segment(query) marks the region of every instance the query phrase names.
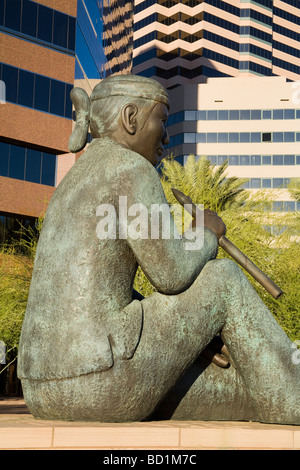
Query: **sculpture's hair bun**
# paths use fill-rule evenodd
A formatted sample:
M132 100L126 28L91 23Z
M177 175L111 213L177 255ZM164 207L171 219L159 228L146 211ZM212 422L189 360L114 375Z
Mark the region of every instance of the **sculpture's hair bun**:
M84 148L87 142L87 138L89 125L90 109L91 104L89 97L85 91L81 88L76 87L72 89L70 94L71 100L74 106L76 114L76 124L74 130L71 135L69 141L68 145L70 152L74 153L78 152Z

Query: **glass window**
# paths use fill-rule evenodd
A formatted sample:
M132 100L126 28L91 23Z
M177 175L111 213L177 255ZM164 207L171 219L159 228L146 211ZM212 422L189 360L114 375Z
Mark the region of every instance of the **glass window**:
M222 165L228 158L228 156L226 155L219 155L218 158L218 165Z
M184 133L184 143L195 143L196 141L196 134L194 133Z
M250 142L250 133L246 132L247 133L240 133L240 141L241 143L245 143Z
M239 110L230 110L229 113L229 119L232 120L239 120Z
M42 111L47 112L49 111L49 105L50 83L50 79L46 77L38 75L36 75L35 80L34 103L34 108Z
M281 201L274 201L273 204L273 211L283 211L283 202Z
M68 16L60 12L56 11L54 11L54 17L53 38L53 43L64 48L67 48L68 44Z
M229 164L232 165L239 165L239 155L233 155L229 156Z
M211 156L207 156L207 159L214 165L218 164L217 163L217 156L215 155L209 155Z
M271 179L262 179L262 188L271 188L272 186L272 184Z
M284 135L284 142L294 142L295 140L295 133L293 132L285 132Z
M270 119L272 118L272 114L271 110L263 110L263 119Z
M273 158L273 165L283 165L283 155L274 155Z
M251 155L251 165L261 165L261 156L259 155Z
M283 178L274 178L273 181L273 188L283 188Z
M272 134L270 133L262 133L262 142L272 142Z
M287 188L290 183L290 178L284 178L284 180L283 187L286 188Z
M283 142L283 132L274 132L273 135L273 142Z
M216 143L217 141L217 133L207 133L207 143Z
M241 110L240 113L240 119L243 120L250 120L250 110Z
M68 39L68 49L74 51L75 51L75 45L76 27L76 19L72 17L69 17L68 20L69 20Z
M53 13L54 11L42 5L39 5L38 24L38 30L37 37L41 40L52 43L53 20Z
M201 110L203 111L198 111L197 114L197 119L200 120L206 120L206 111L205 111Z
M21 8L21 0L8 0L7 2L6 0L5 13L5 27L12 29L16 31L20 31Z
M50 90L51 88L50 97L50 113L55 114L60 116L64 116L65 102L65 83L52 79L51 80L51 85Z
M239 141L239 133L229 133L229 142L232 143L238 143Z
M220 110L219 113L219 120L228 120L229 115L229 111L227 110Z
M23 0L22 16L22 20L21 29L22 33L35 37L36 37L37 29L37 3L31 1L25 0Z
M295 119L295 110L293 109L285 109L284 112L284 119Z
M228 138L228 133L218 133L218 142L221 143L228 143L229 137Z
M261 142L261 133L259 132L253 132L255 133L251 133L251 142Z
M252 188L256 189L261 188L261 179L259 178L251 178L250 183L251 181L251 188Z
M42 152L31 149L27 149L26 162L25 180L28 181L36 183L40 183L41 181L41 170Z
M251 120L261 120L261 110L251 110Z
M196 139L197 143L206 143L206 133L197 133L196 135Z
M0 25L3 26L4 24L4 0L0 0Z
M3 64L2 71L2 80L5 82L6 86L6 101L13 103L17 103L17 99L18 77L18 69L13 67L11 67L5 64Z
M300 119L300 109L297 109L296 112L296 118L299 119Z
M215 110L208 110L207 113L207 120L217 120L217 111Z
M273 110L273 119L277 120L279 119L283 119L283 110L281 109L276 109L278 110Z
M44 152L42 158L42 170L41 183L47 185L51 186L55 186L55 182L56 162L56 155L50 154Z
M25 172L25 148L19 146L11 145L10 155L9 170L9 177L17 179L24 180Z
M244 183L241 187L245 189L251 188L250 187L250 181L248 181Z
M300 202L296 202L296 210L299 211L300 211Z
M9 148L10 148L9 144L3 143L5 142L0 142L0 176L8 177L9 157Z
M19 75L18 98L18 104L25 106L31 107L33 106L33 102L34 80L34 74L26 71L24 70L19 70Z
M65 117L71 119L72 119L72 104L70 96L71 90L73 89L73 85L67 84L65 86L66 91L65 104Z
M284 201L284 211L288 212L295 211L295 201Z
M297 155L296 158L296 164L298 165L299 164L300 166L300 155Z
M271 163L271 156L269 155L263 155L262 158L262 164L265 165L270 165Z
M184 119L190 121L195 121L196 119L196 111L185 111L184 114Z
M300 140L300 132L297 132L296 135L296 141L299 142Z
M248 155L240 155L240 165L250 165L250 156Z

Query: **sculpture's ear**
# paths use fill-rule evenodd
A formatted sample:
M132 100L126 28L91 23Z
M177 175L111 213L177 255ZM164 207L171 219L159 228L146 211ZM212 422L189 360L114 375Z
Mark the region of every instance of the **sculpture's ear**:
M122 123L124 127L127 132L128 133L132 135L136 133L137 127L137 123L136 118L138 111L138 109L136 105L132 103L131 103L129 104L128 104L123 107L121 115Z

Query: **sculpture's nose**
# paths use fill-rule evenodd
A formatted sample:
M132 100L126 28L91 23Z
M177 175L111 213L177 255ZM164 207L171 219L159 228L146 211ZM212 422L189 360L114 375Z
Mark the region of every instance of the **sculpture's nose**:
M165 129L165 133L164 133L162 141L164 145L167 145L170 141L168 131L169 130Z

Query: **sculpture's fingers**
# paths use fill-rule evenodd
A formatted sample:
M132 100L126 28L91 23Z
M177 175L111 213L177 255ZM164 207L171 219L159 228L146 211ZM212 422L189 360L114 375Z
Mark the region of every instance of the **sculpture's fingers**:
M212 362L218 366L223 368L227 368L230 364L226 357L221 354L215 352L210 350L211 349L206 348L206 349L202 351L201 356L207 359Z

